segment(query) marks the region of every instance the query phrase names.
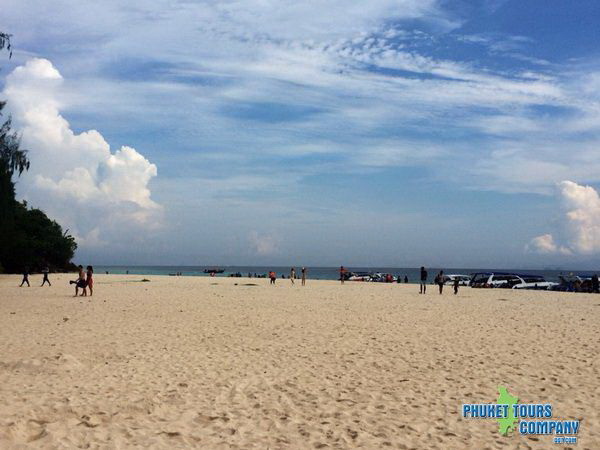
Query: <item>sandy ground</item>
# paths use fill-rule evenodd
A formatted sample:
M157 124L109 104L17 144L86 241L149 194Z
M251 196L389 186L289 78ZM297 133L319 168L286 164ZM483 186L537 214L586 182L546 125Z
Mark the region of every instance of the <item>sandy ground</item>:
M600 318L600 295L462 289L457 298L449 291L440 297L432 287L426 296L417 295L415 285L399 285L310 281L305 288L280 279L274 288L265 280L149 276L150 282L139 282L143 276L97 275L94 297L74 298L67 276L52 276L53 287L39 288L40 276L32 276L35 287L19 289L17 276L0 276L0 448L353 448L565 448L552 443L552 437L500 436L496 421L461 418L461 404L497 402L497 387L502 384L523 403L552 403L555 418L582 420L576 448L600 448Z

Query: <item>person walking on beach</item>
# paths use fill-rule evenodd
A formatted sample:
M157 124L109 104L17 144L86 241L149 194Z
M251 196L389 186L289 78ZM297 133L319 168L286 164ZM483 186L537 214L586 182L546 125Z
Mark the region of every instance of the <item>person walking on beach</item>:
M345 266L340 266L339 272L340 274L340 278L341 284L344 284L346 272L348 271L343 267Z
M93 296L93 267L89 265L87 266L86 279L86 283L88 289L89 287L90 296ZM85 288L84 291L85 293Z
M436 277L435 279L435 283L438 284L439 288L439 294L441 295L443 290L444 282L444 274L443 270L440 270L440 271Z
M47 282L51 287L51 284L48 277L49 273L49 268L50 267L46 266L42 269L43 279L41 286L45 286L43 285Z
M275 285L276 279L276 275L274 271L271 271L269 272L270 284Z
M20 287L22 287L24 283L27 283L27 286L30 287L29 278L28 280L29 274L29 269L27 268L25 268L22 275L23 275L23 277Z
M454 295L457 295L459 287L459 277L455 277L453 284L454 291Z
M420 269L420 294L425 294L426 290L428 274L423 265Z
M305 286L306 282L306 271L307 273L306 267L302 267L301 272L301 285L304 286Z
M295 269L293 266L290 271L290 276L291 284L294 285L295 283L296 274Z
M404 278L404 283L407 284L409 282L408 277L406 274Z
M78 295L78 291L81 287L82 291L81 297L82 295L83 297L83 293L85 290L86 285L85 274L83 270L83 266L79 264L78 269L79 269L78 274L78 279L74 282L72 281L70 282L75 284L75 297L79 296Z

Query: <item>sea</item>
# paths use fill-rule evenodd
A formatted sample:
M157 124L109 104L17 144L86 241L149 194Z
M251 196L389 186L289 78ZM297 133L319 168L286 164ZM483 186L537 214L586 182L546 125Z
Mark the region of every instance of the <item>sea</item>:
M211 276L203 270L215 268L214 266L123 266L113 265L109 266L94 266L95 273L150 275L174 275L179 273L183 276ZM441 269L446 274L463 274L468 275L479 272L500 272L544 276L547 281L559 281L559 276L571 274L587 276L591 276L594 272L590 271L570 270L562 270L498 269L463 268L427 268L430 281ZM268 272L273 271L280 277L289 277L291 266L216 266L220 269L224 269L223 273L215 275L219 277L228 277L239 273L243 277L265 276ZM368 272L390 274L404 278L408 277L409 282L418 282L420 275L420 268L370 267L345 267L350 272ZM307 278L322 280L339 280L339 267L307 267ZM297 276L300 276L300 266L295 268Z

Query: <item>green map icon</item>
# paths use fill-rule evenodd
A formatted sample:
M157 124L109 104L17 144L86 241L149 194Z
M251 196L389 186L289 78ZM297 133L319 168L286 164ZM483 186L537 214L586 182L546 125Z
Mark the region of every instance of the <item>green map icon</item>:
M510 395L505 387L501 386L498 386L498 390L499 396L497 402L499 404L507 404L508 406L507 417L505 418L498 419L499 427L499 431L501 434L506 436L511 431L515 431L515 426L518 421L514 415L513 405L518 402L518 398Z

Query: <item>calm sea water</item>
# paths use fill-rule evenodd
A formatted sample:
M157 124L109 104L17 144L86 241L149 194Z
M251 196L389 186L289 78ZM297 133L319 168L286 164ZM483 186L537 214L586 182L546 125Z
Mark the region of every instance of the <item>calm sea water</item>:
M210 276L202 271L210 266L95 266L94 271L98 273L125 274L125 273L141 275L167 275L181 272L183 276ZM499 269L455 268L441 268L447 274L469 274L477 272L506 272L522 274L542 275L549 281L558 281L558 275L573 273L583 275L590 275L594 273L588 271L552 270ZM250 274L263 275L272 270L276 272L280 278L281 274L289 277L290 267L264 266L219 266L226 271L217 277L229 276L236 273L241 273L245 278ZM419 268L364 267L347 267L349 271L356 272L360 271L390 273L394 275L407 276L410 282L417 282L419 278ZM339 276L339 267L307 267L308 272L307 277L311 279L336 280ZM429 280L433 280L440 268L427 268L429 275ZM297 266L295 271L299 277L301 267Z

